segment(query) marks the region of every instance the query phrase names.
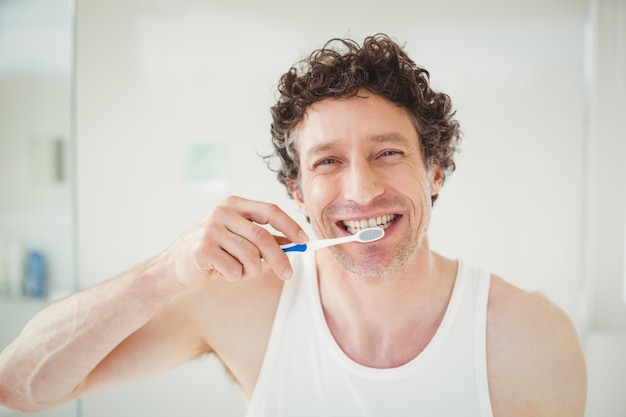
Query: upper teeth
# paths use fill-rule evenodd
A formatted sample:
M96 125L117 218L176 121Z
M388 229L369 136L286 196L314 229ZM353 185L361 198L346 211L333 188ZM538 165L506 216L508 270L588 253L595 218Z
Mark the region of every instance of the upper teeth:
M388 214L390 215L385 215L374 218L359 220L349 220L343 221L344 225L350 233L354 234L363 229L370 227L380 227L384 229L390 226L393 221L397 216L393 214Z

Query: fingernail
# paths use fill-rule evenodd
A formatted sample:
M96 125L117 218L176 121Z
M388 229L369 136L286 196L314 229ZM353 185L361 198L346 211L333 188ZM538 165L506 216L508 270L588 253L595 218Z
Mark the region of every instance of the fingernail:
M309 240L309 238L307 234L302 230L300 230L298 234L298 237L304 242Z
M284 272L283 274L283 278L286 280L290 279L292 276L293 272L291 268L292 267L288 267Z

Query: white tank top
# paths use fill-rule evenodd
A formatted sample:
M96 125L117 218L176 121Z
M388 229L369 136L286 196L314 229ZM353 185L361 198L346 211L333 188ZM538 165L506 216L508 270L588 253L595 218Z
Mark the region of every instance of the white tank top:
M458 271L450 301L440 326L433 338L424 350L410 362L396 368L384 369L371 368L354 362L341 349L331 334L324 317L320 300L314 255L290 255L294 271L293 278L285 283L282 292L263 365L249 405L247 417L343 417L358 416L493 417L488 388L486 364L486 316L490 274L459 261Z

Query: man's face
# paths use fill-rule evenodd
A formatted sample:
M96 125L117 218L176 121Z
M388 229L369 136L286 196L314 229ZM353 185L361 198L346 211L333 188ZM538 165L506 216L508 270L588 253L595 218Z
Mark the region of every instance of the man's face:
M331 238L352 234L363 228L377 225L386 231L383 240L367 244L351 243L330 248L343 266L352 272L365 276L381 276L398 269L418 251L426 235L431 209L431 195L437 193L441 184L441 169L427 170L421 154L417 132L405 110L376 95L361 96L343 99L326 99L310 106L304 119L298 126L296 146L300 160L301 171L301 187L293 193L303 213L310 218L314 231L319 238Z

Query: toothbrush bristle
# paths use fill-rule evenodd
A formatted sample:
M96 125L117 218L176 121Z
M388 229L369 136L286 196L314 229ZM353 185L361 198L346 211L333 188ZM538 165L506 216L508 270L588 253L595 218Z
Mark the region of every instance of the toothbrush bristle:
M364 242L369 242L377 240L383 237L384 235L384 231L382 228L374 227L372 228L365 229L359 232L359 241Z

